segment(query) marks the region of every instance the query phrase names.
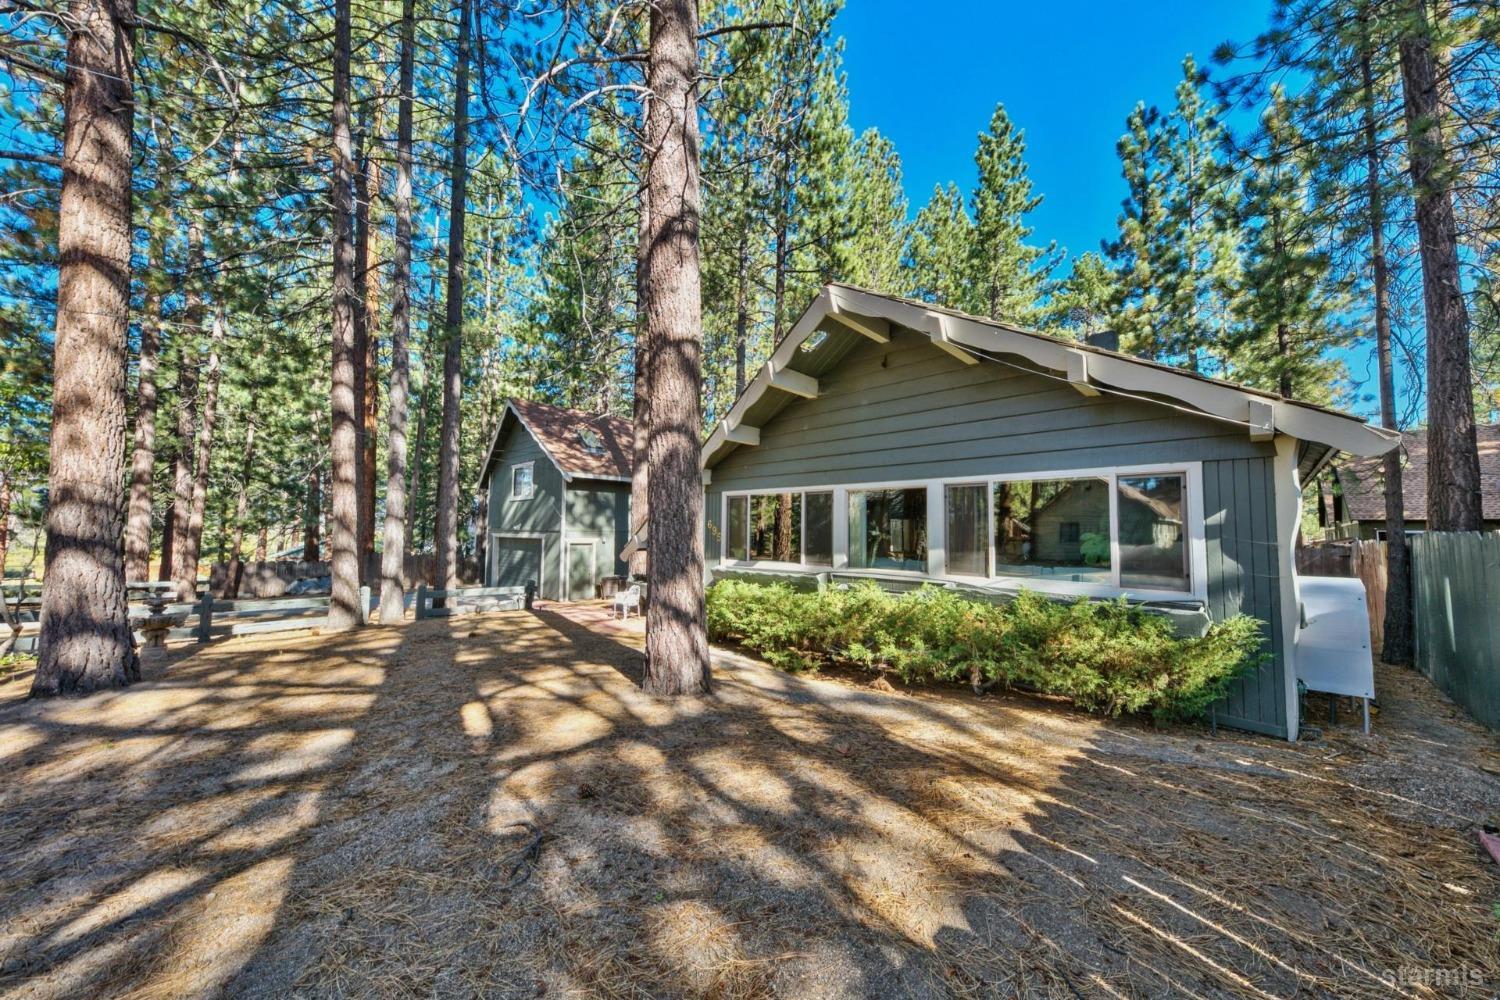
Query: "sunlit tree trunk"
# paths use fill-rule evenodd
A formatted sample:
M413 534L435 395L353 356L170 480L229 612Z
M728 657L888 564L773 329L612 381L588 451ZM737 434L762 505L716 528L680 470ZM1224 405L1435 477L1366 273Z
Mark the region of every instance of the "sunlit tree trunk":
M391 331L391 364L388 405L387 485L382 554L380 620L384 625L402 620L404 613L404 562L409 536L407 501L407 411L409 387L409 363L408 344L411 316L412 190L412 127L415 32L414 0L404 0L402 10L395 199L396 234Z
M226 568L226 596L232 599L238 596L243 574L243 549L249 503L249 490L253 474L256 426L253 411L247 417L241 475L234 508L232 550L229 562Z
M648 388L649 354L649 332L644 310L647 295L644 285L647 270L646 261L650 220L649 189L643 185L640 194L637 242L636 279L637 307L636 338L634 349L633 401L632 406L633 442L631 491L630 506L630 536L635 539L644 534L649 510L647 444L650 408L650 397ZM644 577L647 571L648 555L645 546L638 546L629 559L626 572L632 577ZM643 169L650 170L643 159Z
M140 676L128 619L123 544L127 358L130 293L134 3L129 0L74 0L70 5L64 105L62 180L58 226L58 274L45 569L38 662L31 690L33 697L77 693L126 685Z
M190 584L184 576L179 585L179 593L196 592L197 573L202 544L217 403L221 373L220 353L225 334L224 317L218 313L213 322L198 424L192 503L186 538L187 550L179 562L191 576ZM188 585L188 592L181 589L182 582Z
M1473 406L1468 317L1461 285L1456 223L1452 200L1453 168L1444 145L1437 67L1425 0L1410 0L1406 13L1406 33L1399 44L1408 140L1408 157L1413 187L1422 269L1427 345L1428 417L1428 527L1440 531L1477 531L1482 529L1480 479Z
M187 227L187 271L184 281L183 333L179 344L177 392L178 402L177 426L178 450L175 458L170 576L179 600L192 601L196 584L196 566L186 562L191 554L188 538L190 528L194 484L199 361L196 335L201 327L203 311L202 279L203 275L203 254L201 229L196 221L190 221Z
M333 264L331 391L332 424L330 450L332 513L330 521L331 585L328 626L331 630L347 629L360 624L357 522L358 506L356 475L359 418L355 382L355 311L358 306L354 284L355 260L352 203L354 165L350 124L350 0L335 0L332 95L333 176L332 180Z
M451 173L452 190L449 220L444 354L442 380L442 417L439 453L439 478L435 541L438 588L449 589L457 587L457 525L459 454L461 423L461 367L463 334L464 236L467 179L468 99L472 0L460 0L455 94L454 98Z
M701 460L701 349L699 140L697 116L697 12L695 0L660 0L651 7L647 84L652 95L646 139L652 152L647 178L650 205L643 304L650 346L647 389L650 402L647 442L648 484L649 603L646 626L646 664L642 685L647 692L669 696L702 694L708 690L709 668L704 612Z
M141 324L136 409L126 529L126 579L143 581L148 578L151 541L152 490L154 477L157 400L156 377L163 322L163 295L154 280L148 290L144 320ZM155 236L148 266L165 267L163 240Z

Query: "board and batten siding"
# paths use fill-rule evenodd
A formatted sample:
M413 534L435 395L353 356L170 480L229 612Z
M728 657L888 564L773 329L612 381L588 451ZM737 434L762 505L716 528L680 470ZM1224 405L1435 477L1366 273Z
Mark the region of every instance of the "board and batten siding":
M819 395L812 399L795 398L760 428L760 445L735 448L712 468L706 499L706 558L710 568L720 559L723 492L752 489L799 489L831 485L1067 471L1071 469L1203 462L1208 567L1208 608L1214 619L1240 610L1264 620L1272 657L1238 687L1217 713L1219 720L1270 734L1287 734L1273 477L1274 444L1250 441L1246 428L1115 395L1085 396L1062 380L992 362L968 365L935 348L926 335L893 328L890 343L865 342L819 379Z
M526 429L516 421L506 432L497 449L498 458L490 482L488 509L489 529L492 534L542 537L542 576L541 596L547 599L561 599L561 534L564 482L558 469ZM511 500L512 468L527 462L533 463L533 496L528 500ZM491 567L485 567L486 578Z
M628 541L629 484L609 481L576 480L566 488L567 536L570 544L590 539L596 543L596 556L599 577L624 575L627 569L618 556Z

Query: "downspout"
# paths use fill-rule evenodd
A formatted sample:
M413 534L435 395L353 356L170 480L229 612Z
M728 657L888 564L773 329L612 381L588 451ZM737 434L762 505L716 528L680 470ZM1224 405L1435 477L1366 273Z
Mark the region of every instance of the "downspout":
M1301 619L1300 584L1296 570L1295 550L1300 523L1301 492L1296 456L1298 439L1279 433L1275 438L1275 455L1273 470L1278 548L1284 568L1279 575L1283 652L1284 690L1288 740L1293 743L1298 739L1299 727L1296 658L1296 638Z

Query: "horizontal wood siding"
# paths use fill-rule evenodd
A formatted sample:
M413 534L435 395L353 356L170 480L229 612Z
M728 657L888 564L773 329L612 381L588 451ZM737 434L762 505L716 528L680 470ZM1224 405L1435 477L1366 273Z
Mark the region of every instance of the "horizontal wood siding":
M1203 475L1209 614L1216 621L1241 613L1261 619L1270 657L1255 672L1236 682L1230 695L1214 709L1216 718L1225 724L1279 736L1287 736L1285 662L1279 582L1283 562L1278 548L1272 459L1252 458L1203 463Z
M1031 472L1057 469L1183 461L1272 457L1272 446L1250 441L1244 428L1115 396L1086 397L1059 380L993 363L967 366L935 348L925 336L900 330L886 345L870 342L852 352L842 365L822 376L818 398L793 400L762 428L760 446L737 448L713 468L711 491Z
M889 344L864 343L833 369L821 375L817 399L793 399L761 427L760 446L736 448L713 468L707 498L706 555L711 568L719 559L721 496L726 491L1025 473L1112 466L1203 461L1207 528L1209 613L1216 621L1240 611L1262 619L1273 658L1242 682L1217 713L1220 721L1260 732L1287 735L1273 475L1274 444L1250 441L1246 428L1110 394L1087 398L1058 379L996 363L965 365L934 347L926 336L898 329Z

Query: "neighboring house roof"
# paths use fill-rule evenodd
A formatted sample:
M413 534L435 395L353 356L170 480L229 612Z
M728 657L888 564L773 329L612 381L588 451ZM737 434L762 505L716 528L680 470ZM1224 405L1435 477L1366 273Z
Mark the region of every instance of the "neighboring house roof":
M1385 521L1383 464L1381 459L1369 458L1339 463L1334 470L1342 492L1346 519L1356 521ZM1403 436L1404 457L1402 483L1404 517L1413 520L1426 520L1428 516L1427 475L1427 432L1425 428L1406 432ZM1500 424L1481 424L1476 427L1479 454L1482 515L1485 520L1500 520Z
M888 342L892 323L927 335L936 346L970 365L1011 357L1068 381L1083 395L1123 395L1173 407L1184 408L1245 427L1253 440L1271 440L1278 432L1329 449L1364 456L1382 455L1400 442L1400 434L1369 425L1357 417L1075 341L1061 339L995 320L839 283L825 285L705 443L702 464L708 469L737 447L758 445L760 425L780 408L780 402L764 403L770 393L813 398L818 394L818 376L842 357L843 349L827 343L830 329ZM1319 456L1309 456L1306 476L1310 480Z
M490 442L479 484L482 489L487 481L501 435L512 419L523 425L566 479L581 478L630 481L633 451L633 429L630 421L614 416L588 413L538 402L511 398Z

